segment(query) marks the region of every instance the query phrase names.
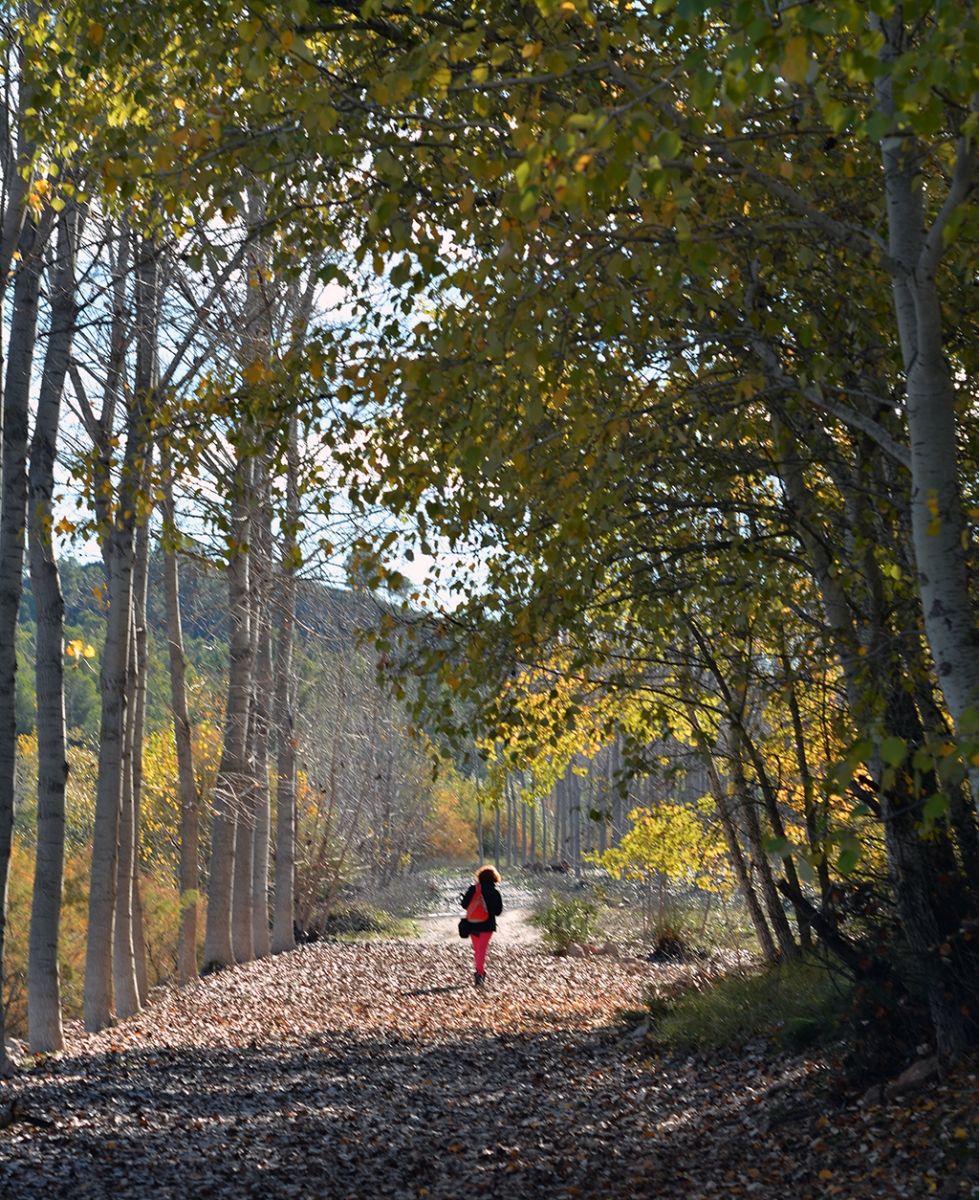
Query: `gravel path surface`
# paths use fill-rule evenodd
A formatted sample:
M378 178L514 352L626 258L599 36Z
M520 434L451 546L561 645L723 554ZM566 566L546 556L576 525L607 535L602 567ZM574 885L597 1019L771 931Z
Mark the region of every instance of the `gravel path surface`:
M924 1093L900 1107L865 1112L822 1091L827 1074L819 1061L769 1057L762 1043L724 1061L657 1058L623 1024L618 1010L635 1006L650 979L668 983L687 970L593 959L561 960L502 942L491 950L489 987L472 988L467 944L319 945L214 975L182 990L162 990L140 1016L93 1037L74 1030L65 1056L41 1061L0 1088L0 1103L12 1098L51 1126L35 1128L21 1120L0 1133L0 1196L5 1200L150 1200L315 1197L338 1200L592 1197L759 1198L763 1200L971 1194L962 1155L975 1131L965 1112L976 1113L975 1083L945 1083L948 1103Z

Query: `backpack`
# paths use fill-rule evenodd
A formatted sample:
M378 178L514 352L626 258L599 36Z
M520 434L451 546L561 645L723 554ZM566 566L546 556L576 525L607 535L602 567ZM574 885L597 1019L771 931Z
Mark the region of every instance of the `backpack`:
M469 922L476 923L481 923L489 920L489 914L487 906L482 893L481 884L477 881L474 894L467 907L466 912L466 918Z

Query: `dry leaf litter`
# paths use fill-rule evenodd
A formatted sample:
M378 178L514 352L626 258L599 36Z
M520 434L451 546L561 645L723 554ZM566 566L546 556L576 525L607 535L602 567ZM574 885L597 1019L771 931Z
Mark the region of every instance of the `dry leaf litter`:
M475 990L466 945L379 944L317 945L213 975L182 990L162 989L140 1016L96 1036L72 1029L66 1054L34 1063L0 1088L0 1104L11 1099L51 1127L18 1122L0 1133L0 1195L6 1199L277 1197L450 1200L474 1195L509 1197L755 1197L765 1200L979 1195L972 1162L979 1118L979 1088L968 1067L887 1106L860 1105L826 1090L832 1073L816 1058L775 1056L760 1040L725 1058L658 1057L619 1014L638 1005L650 981L667 987L697 968L656 966L600 958L558 959L524 947L501 946L491 955L489 986Z

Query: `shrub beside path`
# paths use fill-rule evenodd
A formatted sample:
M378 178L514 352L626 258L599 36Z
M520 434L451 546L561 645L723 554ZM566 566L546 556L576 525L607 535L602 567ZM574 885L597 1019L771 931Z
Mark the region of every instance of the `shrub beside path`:
M690 969L594 959L557 959L501 940L491 951L489 987L477 992L471 985L469 947L457 937L455 944L386 943L314 946L213 975L182 990L162 989L140 1016L95 1036L73 1030L66 1055L36 1064L1 1087L0 1104L11 1098L52 1126L38 1129L21 1120L0 1133L0 1196L11 1200L97 1198L116 1200L313 1197L343 1200L566 1197L777 1198L969 1195L966 1150L972 1143L979 1091L966 1074L892 1108L864 1112L825 1093L825 1065L815 1059L771 1057L762 1043L724 1061L656 1057L622 1022L619 1010L635 1008L651 979L668 984Z

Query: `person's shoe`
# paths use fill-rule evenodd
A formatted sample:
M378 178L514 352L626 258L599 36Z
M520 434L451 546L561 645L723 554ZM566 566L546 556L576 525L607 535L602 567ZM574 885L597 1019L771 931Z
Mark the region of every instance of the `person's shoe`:
M480 986L484 984L485 980L485 975L475 971L475 977L474 981L476 986Z

